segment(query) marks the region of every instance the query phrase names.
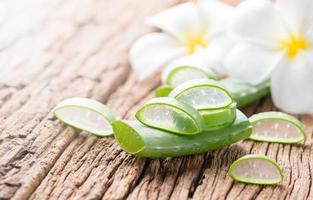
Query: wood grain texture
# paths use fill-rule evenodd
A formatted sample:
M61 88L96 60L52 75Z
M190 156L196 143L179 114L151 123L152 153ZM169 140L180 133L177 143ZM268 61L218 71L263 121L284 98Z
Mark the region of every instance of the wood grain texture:
M313 199L312 184L312 167L313 163L312 148L313 116L297 116L306 124L307 138L304 144L290 145L260 143L244 141L214 152L192 156L152 160L137 158L122 151L112 137L100 138L73 129L63 125L51 115L50 111L62 99L75 96L92 98L107 104L119 118L132 118L135 111L143 102L152 97L154 88L160 84L159 75L155 74L143 82L139 82L131 71L127 57L129 47L135 39L154 29L144 23L145 17L177 3L179 0L157 0L153 1L137 0L66 0L32 0L26 1L10 0L0 2L0 199L156 199L306 199ZM248 153L258 153L265 154L278 161L284 172L283 183L276 187L247 185L234 182L226 174L229 165L237 158ZM275 110L270 99L266 98L244 110L247 115L262 111Z

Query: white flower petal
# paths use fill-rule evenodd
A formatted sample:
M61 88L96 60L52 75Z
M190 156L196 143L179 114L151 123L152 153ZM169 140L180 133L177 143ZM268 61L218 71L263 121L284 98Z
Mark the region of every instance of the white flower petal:
M309 44L309 47L313 47L313 27L309 28L304 34L304 38L306 38Z
M193 54L180 57L169 64L168 64L166 68L168 68L180 66L185 65L198 67L203 69L207 71L213 71L219 75L226 75L226 71L223 64L224 64L224 60L227 55L232 48L232 47L234 43L233 42L229 37L225 36L221 36L219 37L215 37L214 40L210 41L206 48L204 48L198 47L196 50Z
M260 48L254 45L245 44L241 44L236 46L230 53L227 57L225 61L225 67L230 77L238 79L244 82L248 82L253 84L257 84L266 79L267 79L272 71L277 65L284 55L284 52L277 52Z
M165 32L169 33L176 37L182 41L185 41L186 37L186 34L196 34L203 30L204 26L199 17L199 14L197 8L194 3L189 2L189 3L178 4L178 5L170 8L150 17L148 20L148 22L157 27L161 29Z
M313 113L313 77L312 79L313 71L313 51L298 53L297 57L291 60L286 60L280 64L278 68L273 71L271 81L271 92L274 103L280 109L290 113L299 113L297 114Z
M224 67L224 62L225 58L229 52L231 50L234 43L231 39L225 36L221 36L219 37L215 37L214 40L210 41L207 47L205 48L198 47L194 53L193 54L180 57L169 63L166 68L168 68L180 66L185 65L198 67L203 69L207 71L213 71L219 75L226 75L226 71Z
M171 69L172 67L183 66L189 66L198 67L203 69L207 68L205 66L204 53L202 48L198 48L193 54L189 55L185 55L176 59L169 63L166 67L166 69Z
M277 48L279 42L282 38L286 38L288 34L283 25L278 15L277 9L275 7L273 3L267 0L249 0L241 3L237 8L234 13L232 22L230 24L230 33L239 40L243 40L247 42L250 42L261 45L271 48Z
M181 43L177 40L170 36L164 33L150 33L138 39L133 45L130 51L129 57L131 65L141 81L143 79L153 72L158 68L165 64L172 59L176 58L177 56L182 55L185 50Z
M218 34L224 31L228 25L229 21L231 20L234 9L234 7L220 1L214 0L199 0L197 5L199 10L200 15L207 27L207 34L210 36Z
M215 72L220 75L226 75L227 73L224 67L224 62L225 58L227 55L231 50L234 44L234 42L228 37L224 35L222 35L218 37L214 37L213 40L210 40L207 46L204 50L204 57L205 67L211 69Z
M287 26L291 32L296 34L300 34L303 32L301 31L306 31L313 23L313 11L312 13L313 7L313 1L311 0L278 0L277 2L277 6L279 13Z

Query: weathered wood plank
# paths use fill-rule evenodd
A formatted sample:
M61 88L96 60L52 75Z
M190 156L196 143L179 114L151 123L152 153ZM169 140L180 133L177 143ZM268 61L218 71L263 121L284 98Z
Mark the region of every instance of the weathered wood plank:
M260 143L245 141L214 152L193 156L152 160L137 158L122 151L112 137L106 138L98 138L62 125L51 115L50 110L61 100L68 97L77 96L93 98L105 103L121 118L131 118L137 107L153 96L152 91L160 83L158 74L153 75L141 84L131 72L127 58L127 51L134 40L152 28L144 24L145 17L178 2L178 0L139 1L125 0L110 0L106 1L88 0L49 1L32 0L25 3L16 0L0 2L1 7L6 8L0 18L0 71L0 199L137 199L312 199L312 148L313 116L298 116L306 125L308 137L304 145L287 145ZM247 153L261 153L277 160L282 167L285 175L283 183L276 187L263 187L236 183L226 176L227 169L234 160ZM274 110L271 100L267 98L244 110L249 115L261 111Z

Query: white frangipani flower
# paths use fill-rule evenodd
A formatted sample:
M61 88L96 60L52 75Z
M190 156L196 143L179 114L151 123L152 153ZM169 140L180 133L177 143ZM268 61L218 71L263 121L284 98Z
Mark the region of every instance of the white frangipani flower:
M140 79L143 79L160 67L167 65L171 65L180 63L200 65L197 67L212 68L219 73L223 72L222 66L224 57L232 45L231 41L225 34L227 23L234 8L217 0L201 0L197 3L184 3L163 11L149 18L148 22L162 30L163 32L150 33L140 38L135 42L130 51L130 61L134 70L138 75Z
M270 77L271 85L271 92L274 103L278 108L291 113L313 113L313 28L313 0L276 0L275 3L268 0L249 0L242 3L237 7L230 25L230 33L239 43L228 56L225 63L229 76L255 84Z

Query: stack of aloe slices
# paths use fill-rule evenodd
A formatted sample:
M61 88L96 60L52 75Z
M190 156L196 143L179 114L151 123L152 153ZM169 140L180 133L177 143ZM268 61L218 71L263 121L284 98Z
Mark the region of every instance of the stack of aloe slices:
M214 80L204 79L195 79L183 83L174 88L171 92L168 97L163 97L155 98L147 102L137 111L135 116L137 120L129 121L117 121L113 123L113 129L117 140L122 149L133 154L144 157L169 157L190 155L217 149L249 137L251 133L251 126L249 121L246 116L236 109L236 104L228 90Z
M214 81L199 79L184 83L183 87L178 87L173 90L172 97L165 97L152 99L143 105L137 112L135 116L137 120L126 121L120 120L116 120L111 111L104 105L94 100L82 98L72 98L64 100L53 109L54 115L66 124L81 130L89 132L99 136L108 136L114 134L121 148L128 152L139 156L152 158L157 157L171 157L189 155L214 150L247 138L251 135L251 125L247 117L233 106L233 100L227 90ZM223 113L225 109L234 110L234 113L227 117ZM199 95L198 97L206 100L204 101L195 98L189 98L190 93L195 93ZM211 116L213 122L209 122ZM216 123L220 121L224 123Z
M182 156L200 153L218 149L244 139L248 139L260 142L271 142L287 144L302 142L305 138L305 131L302 123L294 117L280 112L267 112L254 115L248 119L243 113L237 110L237 105L243 107L268 94L269 87L268 80L256 86L242 83L229 79L218 81L213 72L190 66L181 66L172 68L164 73L162 79L165 84L156 90L156 95L162 97L152 99L144 104L136 113L136 120L117 120L108 107L94 100L83 98L69 98L58 104L53 110L54 115L66 124L81 130L89 132L98 136L107 136L114 135L122 149L137 156L153 158ZM255 184L276 184L282 181L282 171L277 163L264 155L247 155L233 162L227 174L236 181Z

